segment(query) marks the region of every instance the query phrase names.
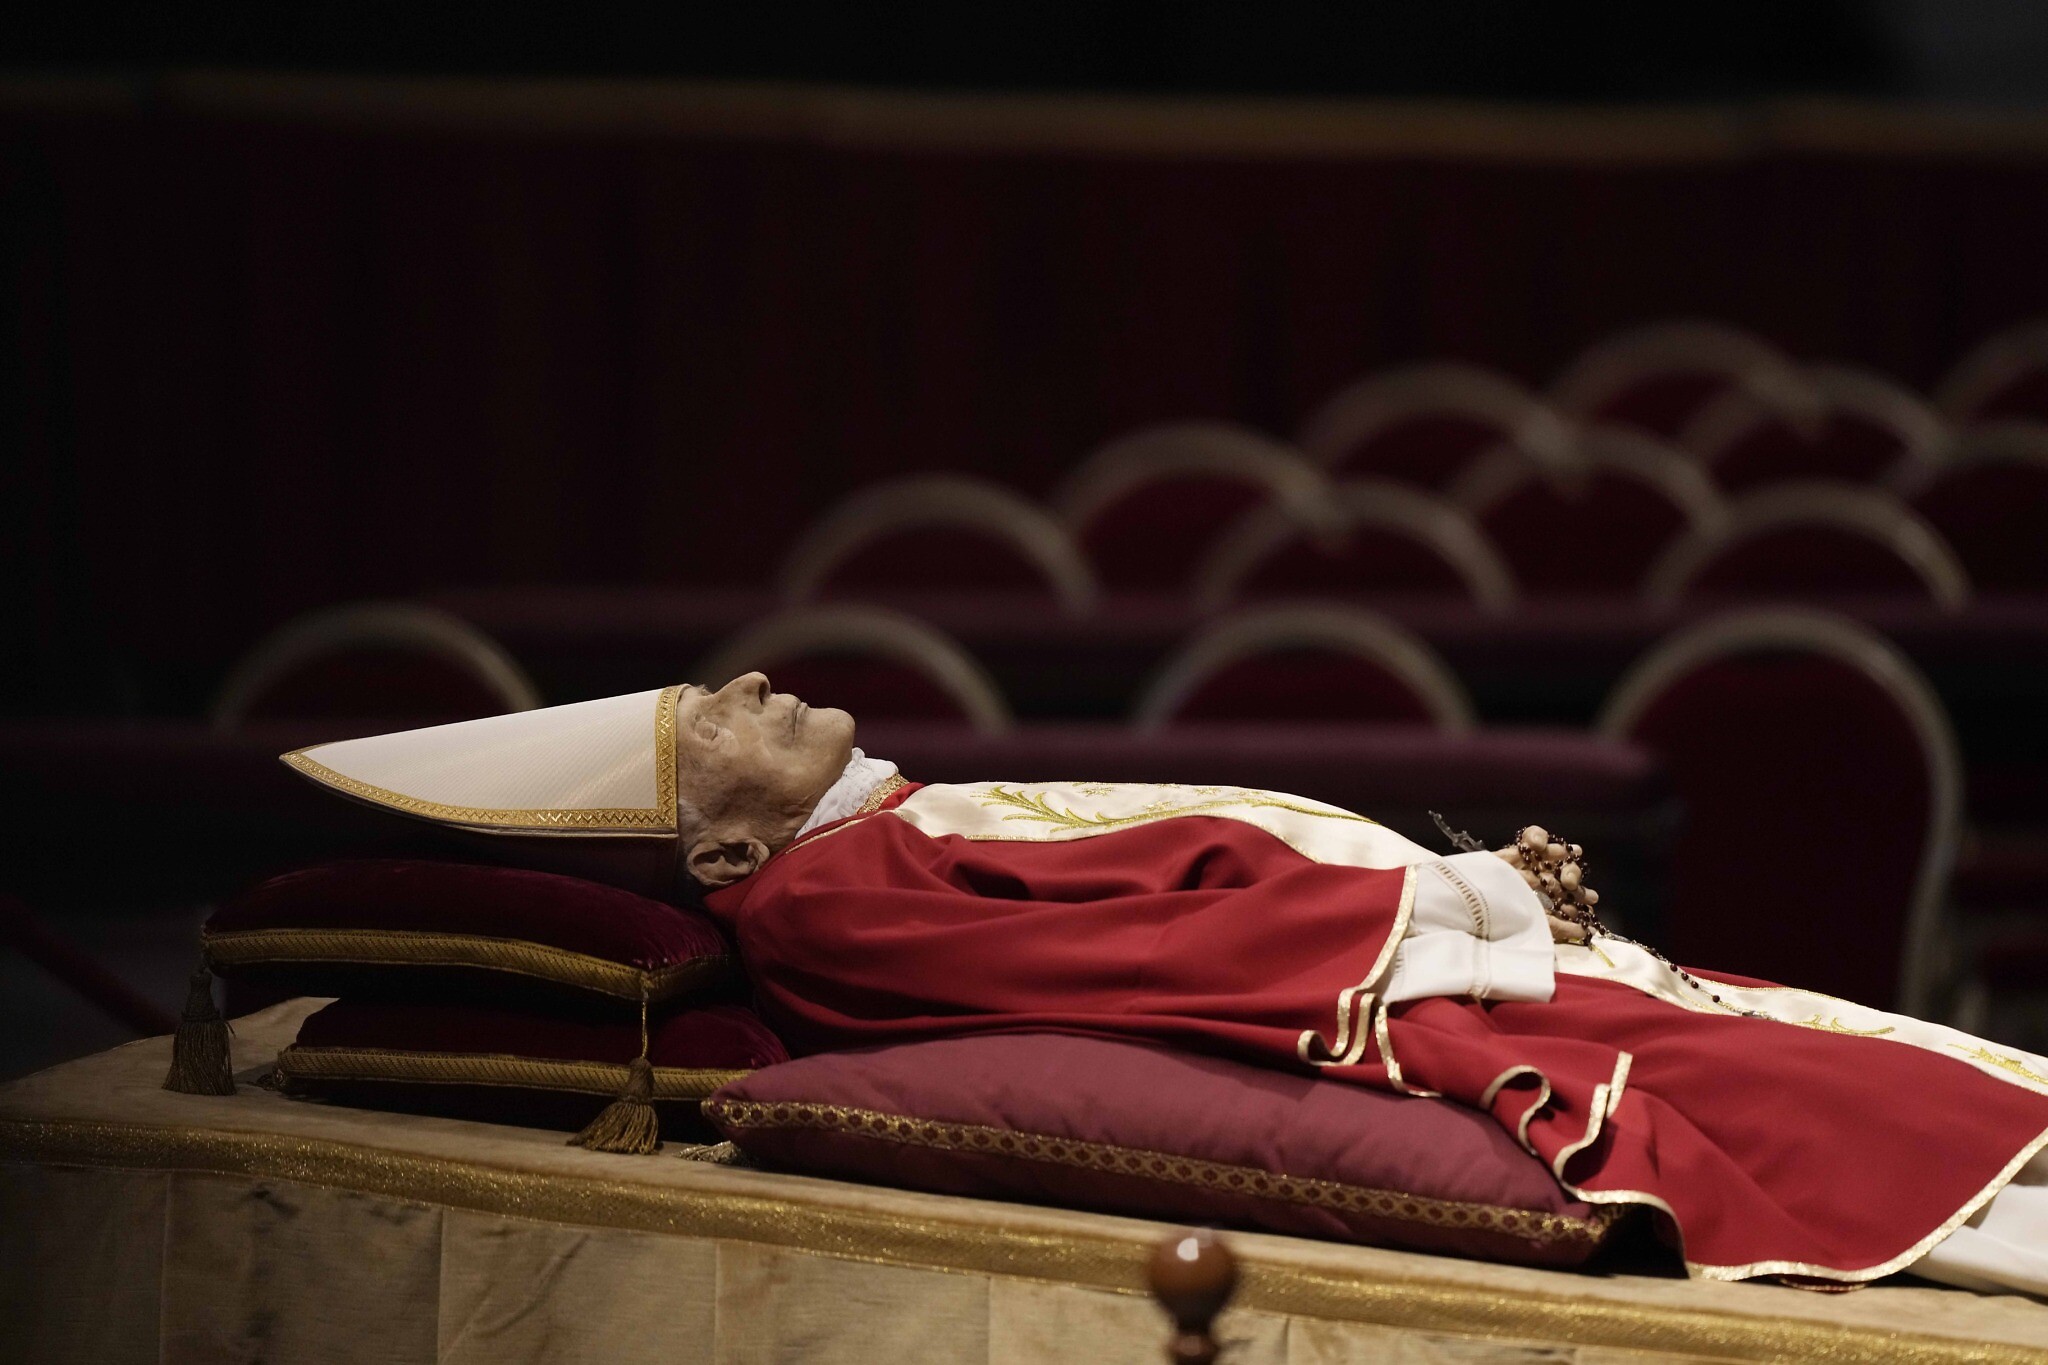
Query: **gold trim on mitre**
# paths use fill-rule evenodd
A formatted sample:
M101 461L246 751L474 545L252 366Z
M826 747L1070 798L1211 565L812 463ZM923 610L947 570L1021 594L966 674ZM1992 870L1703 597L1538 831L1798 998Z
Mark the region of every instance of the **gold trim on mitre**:
M657 696L654 721L656 805L651 808L500 809L460 806L418 798L351 778L324 765L309 755L327 745L313 745L281 755L281 761L305 776L343 794L411 816L487 830L514 830L561 833L673 833L677 827L677 797L675 767L675 710L683 685L665 687Z

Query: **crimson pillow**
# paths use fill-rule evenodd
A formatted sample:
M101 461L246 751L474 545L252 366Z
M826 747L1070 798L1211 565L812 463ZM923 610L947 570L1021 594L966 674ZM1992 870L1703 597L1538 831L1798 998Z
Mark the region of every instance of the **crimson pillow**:
M202 932L203 952L215 971L290 995L393 994L424 986L443 996L458 990L486 997L564 993L627 1003L636 1012L642 999L657 1005L698 997L736 978L736 959L717 926L701 914L575 877L511 868L413 860L360 860L326 864L270 878L215 912Z
M1605 1242L1621 1211L1568 1197L1544 1166L1487 1116L1447 1101L1395 1096L1343 1083L1130 1043L1056 1034L1012 1033L821 1054L761 1070L716 1091L702 1114L751 1159L782 1169L955 1194L1050 1203L1185 1222L1213 1223L1549 1266L1581 1264Z
M277 1058L275 1079L289 1093L367 1105L554 1126L581 1127L619 1093L640 1047L640 1022L614 1014L394 1000L341 1000L329 1004L306 1019L295 1042ZM654 1071L653 1100L665 1119L691 1120L702 1097L754 1070L788 1060L783 1044L751 1010L733 1003L675 1010L651 1020L647 1054Z

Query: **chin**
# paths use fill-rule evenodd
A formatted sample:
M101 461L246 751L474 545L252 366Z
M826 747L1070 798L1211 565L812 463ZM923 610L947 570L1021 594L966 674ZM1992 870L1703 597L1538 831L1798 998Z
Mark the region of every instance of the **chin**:
M829 736L836 740L848 751L853 747L857 724L849 712L836 708L813 708L808 715L808 724L818 730L820 734Z

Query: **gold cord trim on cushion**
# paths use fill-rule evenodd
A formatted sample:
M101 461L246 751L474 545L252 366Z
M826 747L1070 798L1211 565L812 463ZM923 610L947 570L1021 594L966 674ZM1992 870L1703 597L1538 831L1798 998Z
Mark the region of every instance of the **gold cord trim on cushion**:
M727 1174L717 1167L688 1163L713 1185L613 1179L615 1164L593 1165L591 1175L528 1170L296 1134L222 1130L197 1126L0 1118L0 1160L290 1181L508 1217L708 1239L735 1240L863 1261L1043 1280L1142 1296L1142 1268L1157 1234L1157 1224L1103 1219L1101 1227L1048 1229L1026 1214L1022 1224L1003 1221L1000 1203L922 1196L928 1215L849 1206L829 1196L857 1187L824 1180L811 1198L768 1192L759 1173ZM1324 1267L1291 1263L1248 1238L1238 1249L1246 1274L1235 1305L1248 1309L1519 1343L1562 1343L1723 1360L1893 1361L1905 1365L2012 1365L2041 1358L2036 1347L1789 1316L1623 1301L1602 1294L1598 1278L1559 1280L1555 1291L1474 1282L1462 1273Z
M288 1085L303 1082L365 1081L492 1086L611 1095L618 1093L628 1080L629 1064L533 1058L502 1054L434 1053L372 1048L294 1046L286 1048L276 1059L277 1074ZM726 1083L746 1077L749 1071L654 1067L652 1098L667 1101L699 1101Z
M643 997L658 1002L725 978L735 966L730 956L700 957L648 970L578 952L529 941L431 931L306 928L269 928L203 934L202 947L207 963L216 970L259 965L316 962L382 966L453 966L505 972L551 981L634 1002Z
M706 1114L722 1126L744 1130L811 1129L926 1148L1003 1156L1198 1187L1233 1194L1443 1228L1490 1231L1535 1244L1568 1243L1599 1245L1621 1215L1620 1207L1595 1208L1588 1218L1469 1202L1439 1199L1321 1179L1278 1174L1255 1168L1118 1145L800 1101L768 1102L721 1100L706 1106Z
M309 755L320 745L283 754L281 761L311 779L356 798L421 818L481 827L546 831L651 831L673 833L677 827L677 798L675 768L675 705L684 687L677 685L663 689L657 697L654 736L654 756L657 805L652 808L509 809L469 807L426 800L366 783L331 769Z

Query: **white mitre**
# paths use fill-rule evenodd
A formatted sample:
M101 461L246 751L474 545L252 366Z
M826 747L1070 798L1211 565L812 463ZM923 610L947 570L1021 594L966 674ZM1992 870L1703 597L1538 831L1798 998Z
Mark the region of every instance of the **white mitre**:
M282 761L303 775L345 796L465 833L534 841L513 855L530 865L571 872L665 895L674 890L677 823L675 706L682 687L675 687L309 747L282 755Z

